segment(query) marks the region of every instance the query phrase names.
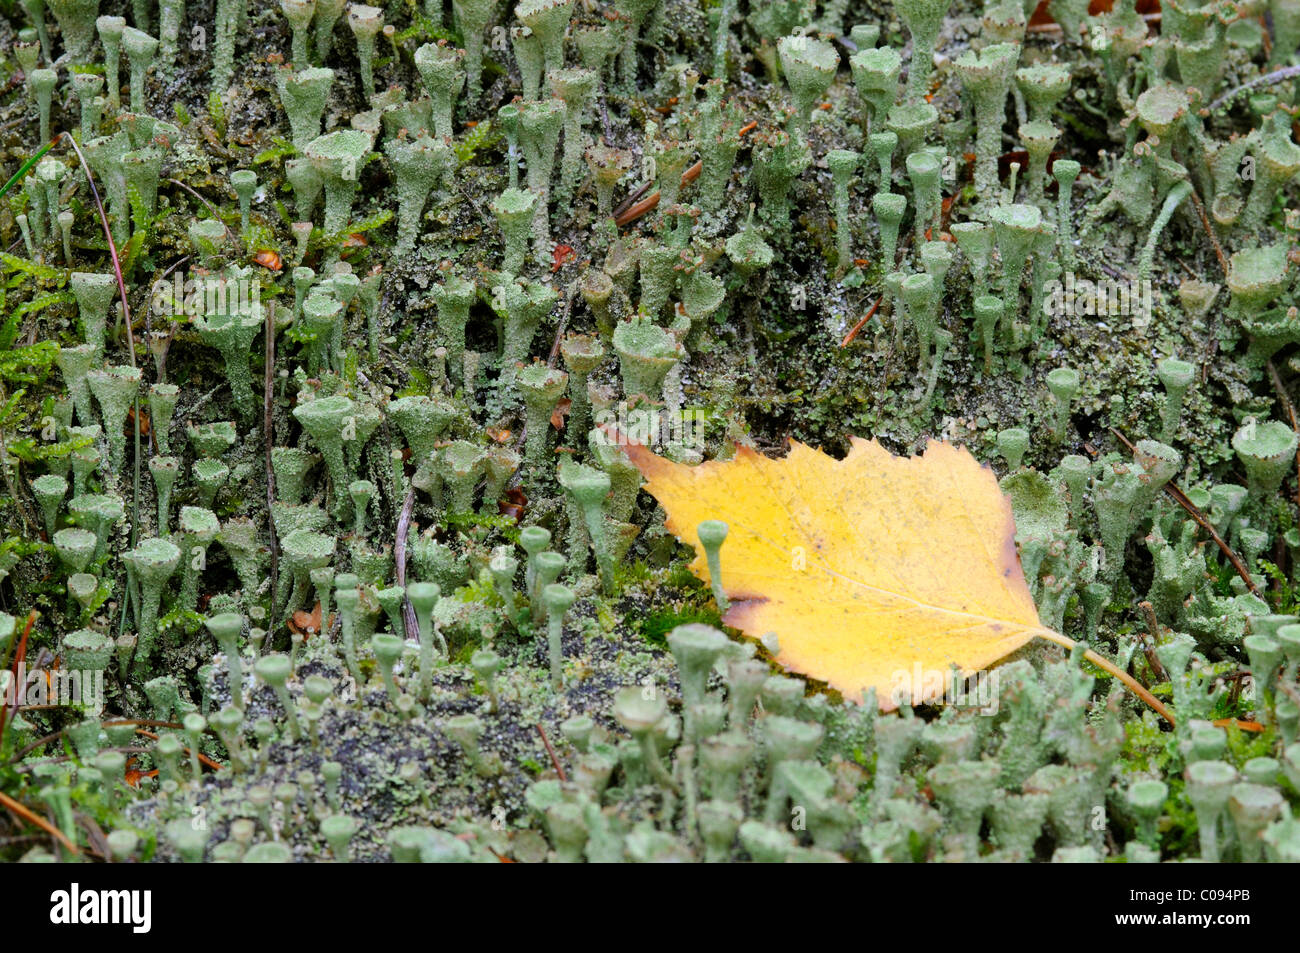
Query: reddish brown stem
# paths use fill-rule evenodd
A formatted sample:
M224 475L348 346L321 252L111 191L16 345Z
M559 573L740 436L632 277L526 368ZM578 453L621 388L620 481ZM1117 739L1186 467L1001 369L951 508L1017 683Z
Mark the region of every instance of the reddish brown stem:
M862 329L876 312L883 297L883 295L871 305L866 313L860 320L846 335L841 342L840 347L845 347L855 339Z
M541 723L536 724L536 728L561 782L567 782L567 776L547 736Z
M1242 560L1228 545L1204 516L1177 485L1171 481L1165 484L1164 489L1213 540L1245 583L1250 592L1260 598L1263 597ZM1126 446L1130 452L1136 452L1134 445L1117 430L1110 427L1111 433Z

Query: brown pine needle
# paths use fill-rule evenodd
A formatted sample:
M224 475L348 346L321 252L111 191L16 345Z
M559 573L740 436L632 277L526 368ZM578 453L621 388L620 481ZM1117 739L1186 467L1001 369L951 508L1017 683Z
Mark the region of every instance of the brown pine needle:
M1208 520L1177 485L1172 480L1164 485L1164 489L1213 540L1245 583L1250 592L1260 598L1263 597L1242 560L1220 536ZM1116 429L1110 428L1111 433L1133 453L1136 449L1133 444Z
M841 342L840 347L845 347L853 341L875 313L876 312L883 297L882 294L871 306L866 313L845 336Z
M215 771L220 771L222 766L205 755L201 752L197 752L197 757L201 763ZM158 735L143 729L137 728L136 733L151 740L158 741ZM182 748L183 752L187 756L191 753L189 748Z
M38 827L60 842L68 852L74 856L78 856L80 852L76 846L59 830L43 818L33 812L20 802L0 791L0 804L12 813L31 824Z
M567 782L567 776L547 736L541 723L536 724L536 729L541 738L554 767L561 782Z
M31 610L28 616L14 652L11 674L16 679L19 667L25 659L26 653L27 641L39 613L35 610ZM10 717L10 708L0 700L0 748L2 748ZM18 707L16 700L12 710L16 713Z
M656 208L660 200L660 194L657 190L638 202L638 197L646 192L652 184L648 182L643 185L617 208L614 213L614 219L617 226L621 228L637 220ZM685 186L699 177L702 172L702 160L698 160L683 172L680 183ZM752 121L737 131L737 137L742 138L758 126L756 121Z
M1215 719L1210 723L1217 727L1235 727L1243 731L1258 733L1265 731L1265 726L1255 721L1231 718Z

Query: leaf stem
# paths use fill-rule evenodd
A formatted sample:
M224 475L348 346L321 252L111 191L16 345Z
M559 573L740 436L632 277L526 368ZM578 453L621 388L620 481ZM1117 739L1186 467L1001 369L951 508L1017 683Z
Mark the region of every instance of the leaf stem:
M1147 689L1129 674L1104 657L1090 649L1085 649L1084 657L1097 666L1118 679L1169 723L1172 728L1175 724L1174 718L1163 704ZM1034 635L1071 650L1078 644L1075 640L1049 629L1036 629Z

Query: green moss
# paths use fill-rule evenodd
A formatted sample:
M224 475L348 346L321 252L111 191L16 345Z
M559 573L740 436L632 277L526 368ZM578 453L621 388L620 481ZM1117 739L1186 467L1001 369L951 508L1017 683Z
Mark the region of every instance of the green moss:
M716 610L686 607L677 609L667 609L647 614L640 622L640 634L645 641L656 648L666 650L667 646L666 636L669 632L681 625L700 624L717 627L722 623Z

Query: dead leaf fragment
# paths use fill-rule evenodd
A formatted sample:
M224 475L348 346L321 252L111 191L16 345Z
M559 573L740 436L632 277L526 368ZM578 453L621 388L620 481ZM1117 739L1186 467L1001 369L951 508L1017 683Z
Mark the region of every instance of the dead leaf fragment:
M310 612L301 610L294 612L289 620L288 627L293 633L302 635L307 638L317 635L322 631L322 609L321 604L318 600ZM329 620L325 620L327 625L332 623L335 614L331 613Z
M570 398L561 398L558 402L550 417L550 425L558 430L563 430L568 416L571 410L572 402Z

